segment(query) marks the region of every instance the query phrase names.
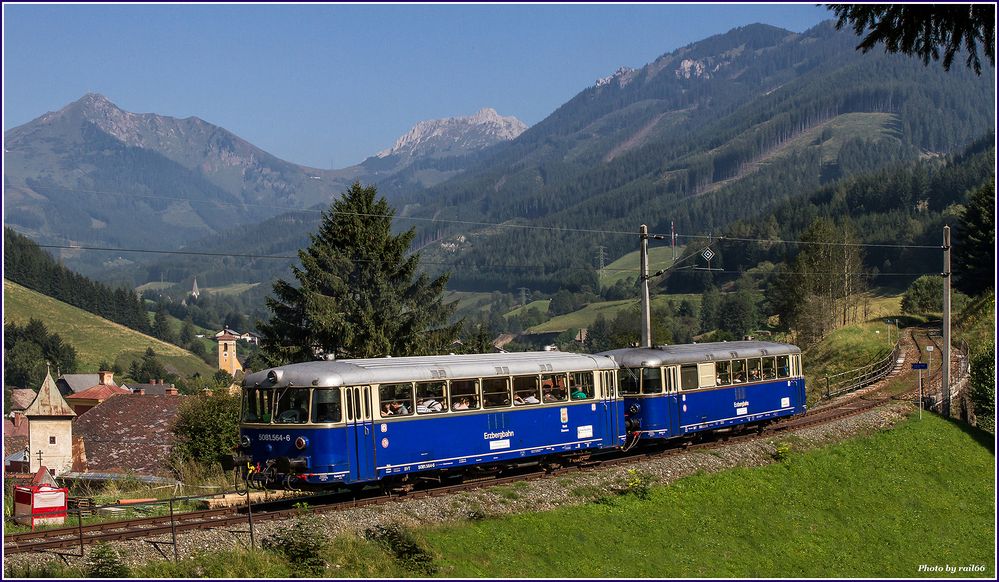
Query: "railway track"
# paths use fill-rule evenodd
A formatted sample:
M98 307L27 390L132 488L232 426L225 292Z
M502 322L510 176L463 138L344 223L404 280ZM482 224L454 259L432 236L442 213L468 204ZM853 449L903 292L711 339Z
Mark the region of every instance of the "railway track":
M679 454L692 450L713 448L770 437L776 434L818 425L863 413L890 402L914 397L916 388L897 394L885 394L886 378L872 385L822 404L801 417L776 422L760 430L714 433L708 438L697 437L668 447L640 448L624 454L606 455L584 464L526 470L448 485L440 484L401 493L386 493L378 489L356 492L315 495L276 501L260 502L241 507L199 511L13 534L4 537L4 554L12 554L78 548L78 553L64 555L81 556L84 547L95 543L135 539L143 539L157 546L174 544L177 533L195 530L249 525L249 531L243 530L233 533L253 533L253 523L290 517L303 512L299 507L291 507L292 503L308 502L312 512L322 513L394 502L401 498L412 499L449 494L518 481L551 477L574 471L621 465ZM941 342L927 333L910 328L907 340L911 340L911 348L904 350L905 357L887 378L893 378L906 371L926 346L932 344L938 350ZM940 366L930 376L939 384Z

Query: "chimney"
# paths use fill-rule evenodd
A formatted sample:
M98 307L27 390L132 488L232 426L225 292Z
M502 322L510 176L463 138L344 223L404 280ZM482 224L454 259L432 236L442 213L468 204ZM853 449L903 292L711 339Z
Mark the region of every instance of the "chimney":
M158 384L162 385L165 384L164 379L160 378L158 381Z
M145 393L144 389L140 388L136 388L133 392L135 394L142 395L146 394Z
M169 396L177 396L179 393L174 384L170 384L170 386L169 387L165 389L165 394Z
M155 379L150 379L149 382L149 384L153 385L157 384L157 380Z
M113 371L98 371L99 379L99 384L104 385L111 385L113 382Z

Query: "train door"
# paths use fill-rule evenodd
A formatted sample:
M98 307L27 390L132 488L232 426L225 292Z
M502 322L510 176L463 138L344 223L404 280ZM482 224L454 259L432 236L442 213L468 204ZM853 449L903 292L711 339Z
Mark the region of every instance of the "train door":
M664 426L668 431L668 437L676 436L679 431L679 391L680 383L678 366L669 366L665 368L665 382L666 400Z
M602 447L621 445L621 441L618 437L624 434L622 406L618 399L616 387L616 373L612 371L601 371L596 373L600 380L600 395L604 428Z
M345 389L345 417L347 428L347 450L352 458L351 467L351 481L366 481L375 479L375 448L374 441L375 437L372 420L372 406L371 389L368 385L361 387L349 387Z

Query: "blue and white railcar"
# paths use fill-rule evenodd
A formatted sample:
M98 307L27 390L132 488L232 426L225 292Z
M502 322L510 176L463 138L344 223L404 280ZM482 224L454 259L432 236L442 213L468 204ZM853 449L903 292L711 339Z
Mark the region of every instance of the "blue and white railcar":
M554 352L360 359L292 364L248 375L244 381L239 463L248 482L262 487L311 488L403 480L414 474L426 472L461 474L471 467L537 460L551 454L577 453L582 456L596 449L623 447L626 439L622 405L615 392L617 363L608 357Z
M701 431L769 421L781 417L804 413L806 408L804 379L802 373L800 349L793 345L758 341L737 341L619 349L598 354L613 358L620 366L618 384L625 411L627 429L633 438L667 439Z

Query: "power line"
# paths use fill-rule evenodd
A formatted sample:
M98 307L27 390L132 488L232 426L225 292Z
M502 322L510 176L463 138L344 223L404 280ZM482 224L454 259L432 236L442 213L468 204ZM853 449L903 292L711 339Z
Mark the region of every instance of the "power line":
M682 237L697 239L706 239L710 241L727 241L750 242L778 244L816 245L835 246L888 248L921 249L942 250L942 245L910 245L867 243L828 242L812 241L791 240L773 239L759 239L739 237L732 237L713 235L691 235L676 233L677 238ZM665 239L669 235L655 235L655 239ZM652 234L649 238L653 238Z
M298 255L265 255L192 251L182 251L151 249L121 248L69 245L37 244L41 248L119 252L176 255L187 255L213 257L233 257L255 259L298 259ZM937 272L895 273L877 273L832 271L828 272L810 272L742 270L709 269L715 273L765 275L814 275L818 274L872 276L916 276L930 274L937 274ZM592 267L577 267L554 265L529 264L489 265L471 265L434 261L421 261L421 264L456 268L495 269L538 269L555 271L566 270L591 271ZM623 272L639 272L640 268L613 268L605 267L604 271ZM381 261L370 259L353 259L353 262L366 263L376 263ZM690 267L680 267L675 271L694 270L707 270L702 268ZM688 258L699 256L691 254Z
M468 221L464 220L405 216L386 214L343 212L338 214L374 218L385 218L412 221L463 225L570 233L574 232L592 234L621 235L638 236L637 231L608 230L535 225L513 224L507 221L501 222ZM767 239L689 234L674 232L665 234L650 233L648 238L658 240L668 240L672 237L679 238L698 239L776 244L814 245L941 250L941 245L885 244L871 243L822 242L780 239ZM58 186L49 186L45 188L77 193L85 193L137 198L178 201L190 203L198 202L218 206L241 207L254 207L297 212L324 213L325 210L239 202L224 202L175 197L146 195L97 190L75 189ZM516 217L509 220L516 220L522 217Z

